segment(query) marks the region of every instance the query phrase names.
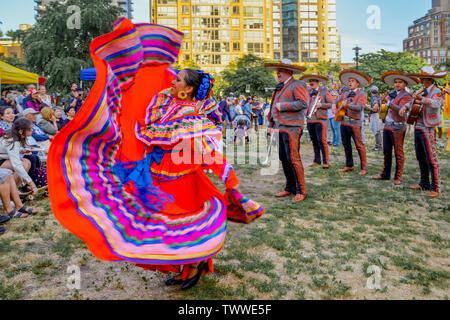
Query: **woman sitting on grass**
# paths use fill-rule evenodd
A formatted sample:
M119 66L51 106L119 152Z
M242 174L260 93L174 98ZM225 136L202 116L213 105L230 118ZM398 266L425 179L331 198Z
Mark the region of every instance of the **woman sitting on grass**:
M0 168L4 168L12 170L16 173L16 183L19 187L23 179L30 188L33 194L37 194L38 190L34 182L28 174L31 164L28 159L23 159L23 155L31 154L30 150L26 149L28 146L26 141L28 136L31 136L32 132L32 122L29 120L24 118L20 118L13 124L12 129L6 132L3 137L0 138Z
M14 180L14 175L13 171L4 168L0 168L0 196L2 201L3 207L4 215L0 215L0 224L8 221L12 218L24 218L31 214L35 214L38 213L37 210L32 209L25 206L22 202L19 195L18 191L17 186ZM12 208L11 201L13 201L16 208L21 208L17 210Z

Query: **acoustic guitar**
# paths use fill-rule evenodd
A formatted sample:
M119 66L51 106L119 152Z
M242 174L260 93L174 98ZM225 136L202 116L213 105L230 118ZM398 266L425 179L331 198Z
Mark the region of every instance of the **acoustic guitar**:
M412 104L410 113L409 114L406 122L411 125L415 124L417 122L418 118L419 115L423 105L422 101L416 100L414 100L413 104ZM425 88L422 87L422 88L415 92L415 95L419 95L424 93Z
M346 109L342 107L345 102L351 102L351 100L349 100L357 95L353 92L353 91L349 93L346 100L343 100L337 103L337 110L335 116L335 121L338 122L342 122L346 113Z

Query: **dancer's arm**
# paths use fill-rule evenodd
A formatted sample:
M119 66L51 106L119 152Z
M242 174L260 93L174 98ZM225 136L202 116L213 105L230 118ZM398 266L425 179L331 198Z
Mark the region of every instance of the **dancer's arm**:
M204 160L203 167L207 169L211 169L215 175L223 181L227 189L237 189L239 185L239 181L233 168L227 160L224 155L214 150L213 152L204 156Z

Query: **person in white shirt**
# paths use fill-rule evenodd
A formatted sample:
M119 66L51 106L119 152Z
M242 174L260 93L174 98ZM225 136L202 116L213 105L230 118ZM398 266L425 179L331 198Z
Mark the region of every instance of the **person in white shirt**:
M16 173L16 182L18 186L22 183L20 182L23 181L30 187L33 194L37 194L38 190L34 182L28 174L28 172L31 166L31 162L27 159L23 159L23 155L32 153L28 148L27 150L28 145L26 141L28 136L31 136L32 132L32 122L24 118L19 118L13 125L12 130L0 138L0 167L12 170Z
M41 102L47 105L48 106L52 106L51 97L47 94L47 90L45 86L44 85L40 85L42 86L39 86L38 96L41 98Z
M35 214L38 213L37 210L32 209L25 206L22 202L19 195L16 183L15 184L13 171L4 168L0 168L0 196L3 206L4 215L0 215L0 224L8 221L12 218L24 218L31 214ZM13 202L16 209L12 207L11 201Z

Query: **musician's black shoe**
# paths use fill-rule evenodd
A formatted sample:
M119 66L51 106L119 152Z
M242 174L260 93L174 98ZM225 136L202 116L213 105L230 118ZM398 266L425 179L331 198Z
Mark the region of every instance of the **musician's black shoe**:
M184 282L181 288L182 290L186 290L189 289L197 284L202 274L202 271L208 272L208 261L203 261L196 267L197 269L197 274L193 277L184 281Z

